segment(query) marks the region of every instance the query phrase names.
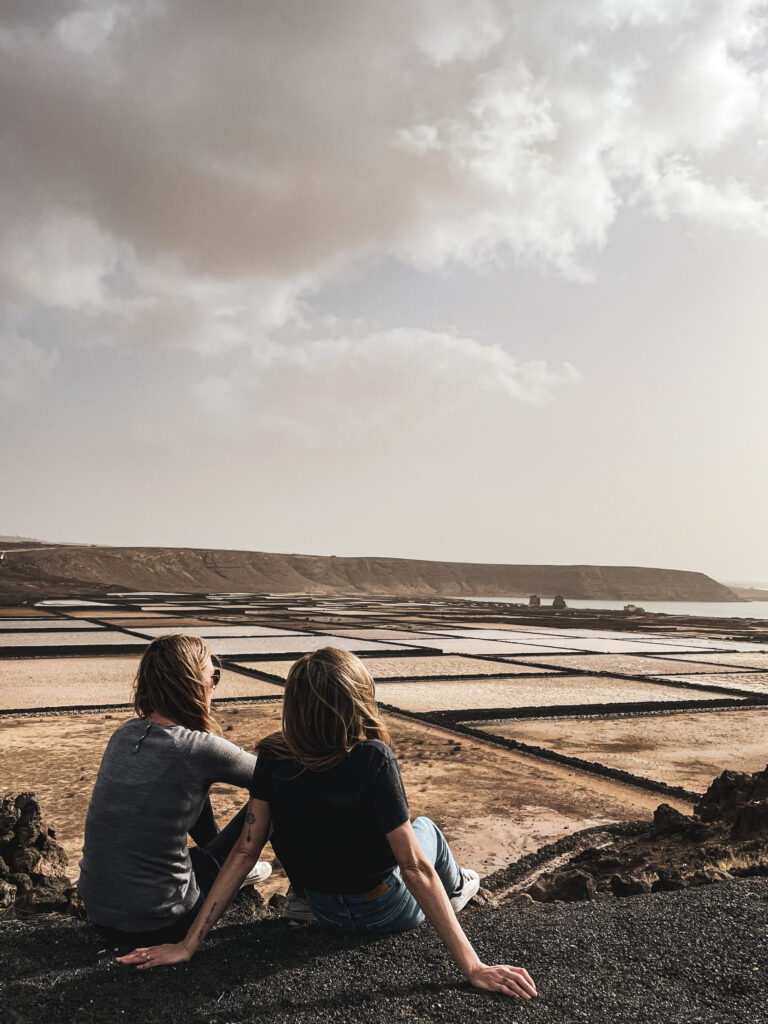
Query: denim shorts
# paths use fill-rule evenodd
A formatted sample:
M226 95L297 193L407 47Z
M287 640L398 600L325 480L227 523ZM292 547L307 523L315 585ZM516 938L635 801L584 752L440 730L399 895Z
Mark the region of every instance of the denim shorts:
M424 921L424 914L404 883L399 868L395 868L379 886L365 894L344 895L320 893L306 889L306 896L315 915L322 926L330 931L343 932L382 934L398 932L413 929Z

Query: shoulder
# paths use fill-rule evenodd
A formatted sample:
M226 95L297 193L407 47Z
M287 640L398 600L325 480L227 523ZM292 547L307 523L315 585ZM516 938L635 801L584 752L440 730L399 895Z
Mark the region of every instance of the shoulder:
M357 760L368 764L375 769L383 766L388 763L398 761L394 752L387 744L379 740L367 740L360 744L352 751L350 756L355 756Z
M146 723L144 719L139 717L133 717L120 724L114 731L111 738L120 736L125 733L130 734L141 727L146 728Z
M111 735L108 741L105 753L113 754L113 752L118 751L126 744L135 743L147 728L147 723L141 718L135 717L120 724Z
M201 759L230 760L238 760L243 757L250 758L255 765L255 756L247 752L242 748L218 735L189 729L179 726L170 730L177 748L189 756Z
M298 774L303 774L304 770L300 764L293 758L283 758L271 751L262 749L257 753L254 771L264 776L295 778Z

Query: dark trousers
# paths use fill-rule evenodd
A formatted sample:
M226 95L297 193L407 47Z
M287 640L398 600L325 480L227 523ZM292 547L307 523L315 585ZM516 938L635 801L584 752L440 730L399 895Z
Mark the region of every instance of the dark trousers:
M165 927L144 932L128 932L96 925L96 929L102 938L116 945L145 946L179 942L185 937L214 882L221 867L241 834L247 809L243 807L222 830L217 826L209 796L207 797L199 816L189 833L196 845L189 850L194 875L200 892L199 900L191 910Z

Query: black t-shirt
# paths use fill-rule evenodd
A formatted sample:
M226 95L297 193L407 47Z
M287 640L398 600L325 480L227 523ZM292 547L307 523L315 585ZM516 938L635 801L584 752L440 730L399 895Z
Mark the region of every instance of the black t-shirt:
M372 890L391 872L396 862L385 835L409 820L409 809L397 761L391 749L381 741L369 740L358 745L336 765L324 771L308 771L295 761L280 759L265 753L259 753L250 789L251 796L269 802L273 828L271 843L276 854L292 881L316 892L342 894L360 894Z

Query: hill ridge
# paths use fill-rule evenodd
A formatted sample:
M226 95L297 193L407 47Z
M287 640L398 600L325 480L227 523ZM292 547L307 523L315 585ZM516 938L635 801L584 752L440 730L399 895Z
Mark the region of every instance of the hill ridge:
M386 596L526 597L533 593L547 598L559 593L569 599L648 601L738 601L736 593L700 572L639 566L547 565L439 561L378 556L343 556L184 547L129 547L96 545L42 544L38 547L6 548L0 560L0 603L109 590L335 594L356 594Z

